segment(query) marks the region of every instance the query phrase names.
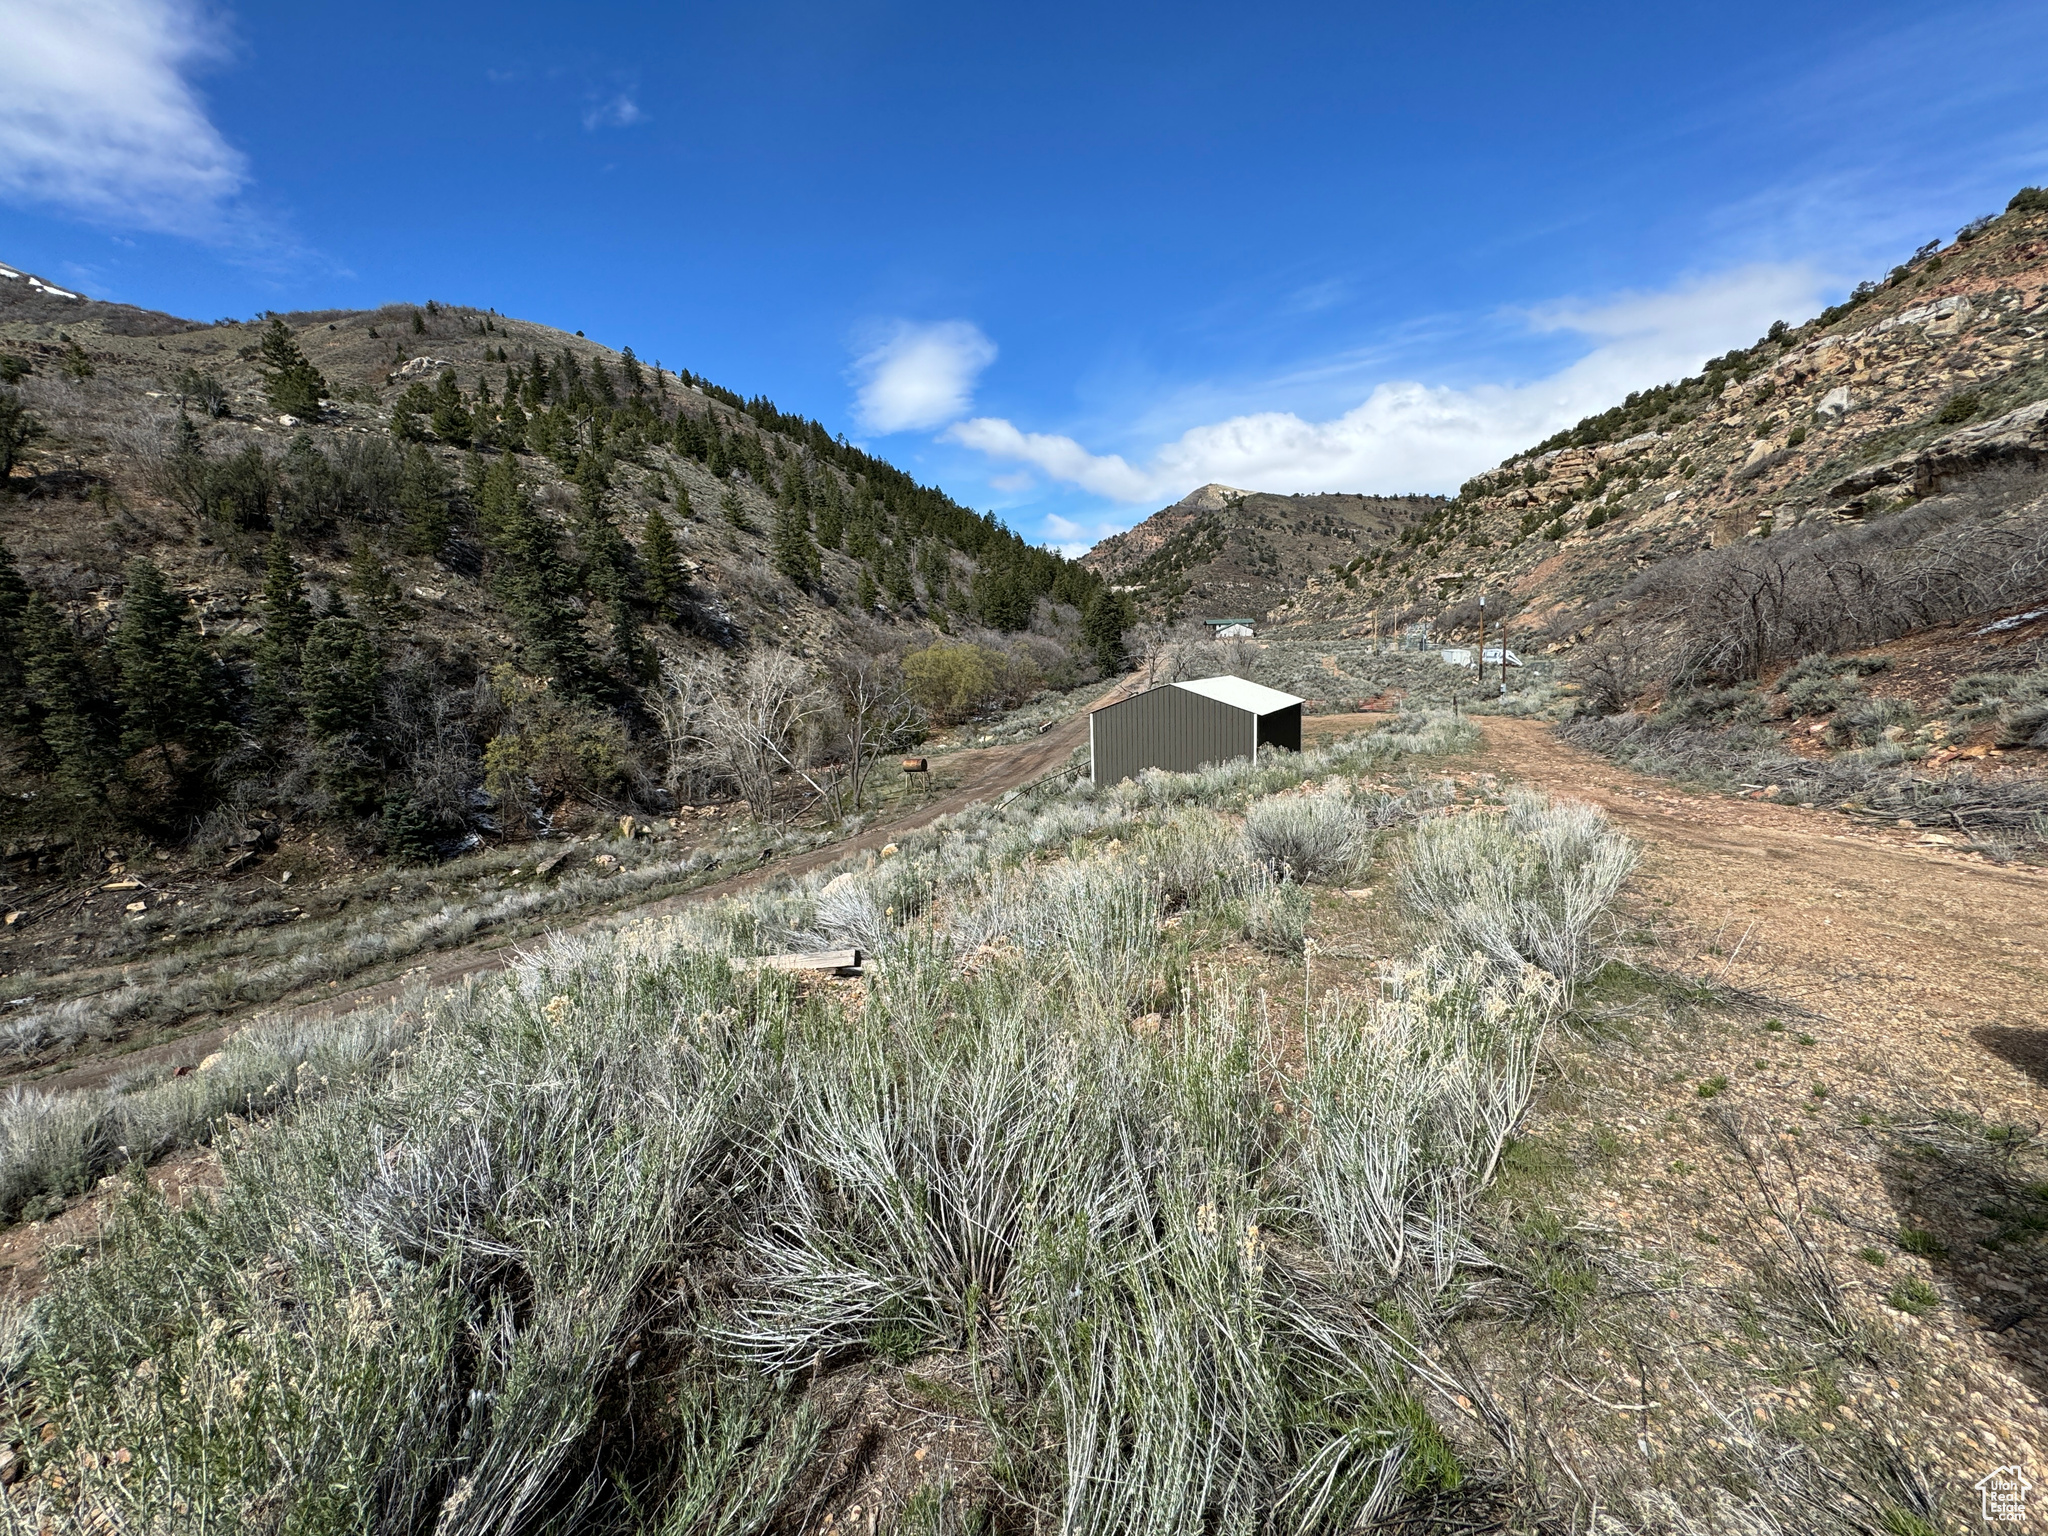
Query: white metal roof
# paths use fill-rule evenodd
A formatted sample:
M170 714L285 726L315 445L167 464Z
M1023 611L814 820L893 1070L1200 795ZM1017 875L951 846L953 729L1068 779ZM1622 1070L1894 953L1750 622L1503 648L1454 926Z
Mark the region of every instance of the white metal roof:
M1261 716L1304 703L1301 698L1231 675L1220 675L1212 677L1178 682L1172 685Z

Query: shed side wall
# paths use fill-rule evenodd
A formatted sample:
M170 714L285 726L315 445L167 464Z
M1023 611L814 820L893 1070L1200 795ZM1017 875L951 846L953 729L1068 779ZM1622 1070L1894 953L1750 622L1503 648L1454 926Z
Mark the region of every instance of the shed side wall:
M1153 767L1179 772L1248 755L1254 737L1253 716L1220 702L1167 684L1094 712L1090 719L1095 783L1112 784Z

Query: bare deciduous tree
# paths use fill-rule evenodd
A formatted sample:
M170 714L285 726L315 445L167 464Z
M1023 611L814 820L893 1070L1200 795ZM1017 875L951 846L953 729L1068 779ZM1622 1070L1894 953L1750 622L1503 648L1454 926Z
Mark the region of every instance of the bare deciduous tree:
M831 708L830 699L813 667L787 651L765 648L729 670L710 662L664 665L661 687L650 703L661 720L669 759L667 778L672 786L685 782L694 773L706 770L732 787L761 821L776 820L780 807L778 791L786 776L799 778L817 799L830 796L830 783L815 771L814 750L824 733Z
M892 654L856 650L843 656L828 669L828 678L838 706L838 743L846 753L845 799L850 810L860 811L866 786L879 757L913 741L923 722L921 713L907 691L899 662Z

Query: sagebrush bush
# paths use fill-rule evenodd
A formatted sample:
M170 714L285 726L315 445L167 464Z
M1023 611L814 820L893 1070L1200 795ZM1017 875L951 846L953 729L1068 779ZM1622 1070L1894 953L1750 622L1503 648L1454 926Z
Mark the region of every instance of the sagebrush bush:
M1919 711L1911 702L1903 699L1859 697L1839 708L1829 722L1824 738L1833 747L1874 746L1886 740L1888 732L1909 733L1920 723Z
M1762 717L1762 702L1752 690L1740 687L1701 689L1678 694L1667 700L1659 714L1673 725L1692 725L1755 721Z
M1871 665L1851 659L1812 655L1803 658L1781 675L1773 690L1784 695L1787 710L1794 715L1826 714L1837 710L1859 693L1859 678L1882 668L1882 663Z
M1307 890L1296 883L1260 870L1246 893L1241 931L1244 937L1261 948L1280 955L1302 954L1312 908L1312 900Z
M1243 831L1250 852L1275 876L1307 882L1323 882L1352 877L1369 862L1380 823L1377 813L1388 797L1364 801L1347 785L1333 784L1309 793L1268 798L1248 808Z
M1563 988L1472 943L1432 893L1489 890L1477 845L1438 848L1412 898L1454 936L1389 977L1381 995L1323 1005L1298 1083L1279 1079L1265 1038L1273 1008L1219 971L1182 974L1167 1023L1133 1030L1162 956L1166 899L1202 901L1239 840L1198 831L1198 796L1252 798L1336 772L1337 753L1196 782L978 808L905 841L901 856L551 946L504 972L373 1022L345 1052L280 1033L231 1045L232 1082L267 1119L222 1136L220 1197L176 1212L138 1182L91 1253L66 1258L5 1365L4 1397L37 1464L65 1470L11 1491L26 1521L136 1529L746 1532L803 1520L788 1504L821 1441L804 1385L847 1361L972 1351L1001 1488L1066 1532L1353 1528L1463 1474L1419 1397L1416 1353L1392 1314L1432 1324L1452 1271L1470 1254L1469 1211L1527 1106L1534 1055ZM1624 863L1597 822L1523 798L1503 819L1517 934L1589 921L1595 869ZM862 988L821 990L744 960L764 946L868 931L881 911L880 968ZM164 1086L95 1102L103 1120L61 1124L38 1103L9 1125L53 1168ZM1247 887L1301 909L1309 893L1244 859ZM1034 822L1057 811L1067 835L1034 844ZM1437 842L1461 836L1466 817L1422 827ZM913 921L890 917L891 894L923 902ZM1385 742L1343 759L1385 765Z
M1592 931L1634 865L1634 849L1593 806L1552 802L1518 789L1503 814L1473 813L1425 821L1416 831L1402 874L1402 889L1418 918L1452 949L1479 952L1508 969L1535 964L1569 985L1591 973L1601 962Z

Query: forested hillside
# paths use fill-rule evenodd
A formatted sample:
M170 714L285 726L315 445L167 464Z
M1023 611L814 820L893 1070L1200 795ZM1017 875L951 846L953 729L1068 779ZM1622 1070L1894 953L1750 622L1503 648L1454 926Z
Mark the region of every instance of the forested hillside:
M807 420L700 378L487 310L435 303L197 323L89 300L0 268L0 770L11 786L0 820L16 872L102 844L146 841L228 852L313 826L357 852L409 860L624 811L667 811L680 796L738 792L699 715L752 657L788 653L800 698L778 748L829 790L836 766L857 761L876 688L902 698L889 729L907 741L929 723L1089 678L1116 661L1124 616L1099 579Z

